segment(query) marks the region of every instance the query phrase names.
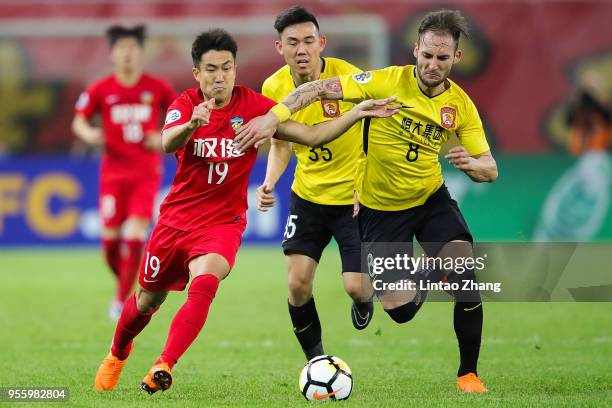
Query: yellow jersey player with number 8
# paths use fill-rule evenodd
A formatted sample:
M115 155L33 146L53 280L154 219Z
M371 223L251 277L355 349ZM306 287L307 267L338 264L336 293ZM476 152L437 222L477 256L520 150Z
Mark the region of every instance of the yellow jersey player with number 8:
M345 290L353 300L351 315L355 329L365 329L373 314L371 285L360 264L360 240L357 220L353 216L353 207L356 166L361 154L361 122L354 125L339 138L327 144L315 147L293 144L298 163L292 187L290 209L282 245L288 268L288 307L295 334L307 359L324 354L321 337L321 327L312 292L315 271L323 251L333 236L338 243L342 262L342 273ZM303 83L345 74L356 75L362 71L342 59L320 57L327 39L320 34L317 19L303 7L291 7L276 17L275 28L279 35L275 48L287 63L263 83L262 94L279 102ZM269 155L265 181L257 190L258 208L264 212L275 204L274 186L286 168L291 155L292 146L289 142L273 139ZM330 121L339 117L355 105L350 102L324 99L292 115L291 119L309 125Z
M320 99L357 102L369 98L394 97L403 107L400 114L389 118L364 121L363 142L364 159L360 161L357 188L361 205L358 216L361 238L368 258L379 258L374 251L382 252L396 244L410 252L415 237L430 258L452 259L451 267L436 271L437 279L445 276L450 284L461 287L476 288L474 268L458 268L459 261L473 258L473 238L456 202L451 197L445 186L438 157L442 143L456 135L460 145L452 148L445 157L454 167L462 171L475 182L493 182L497 177L497 167L489 148L476 107L464 91L448 77L454 64L461 60L460 35L467 35L467 23L459 11L441 10L426 14L420 25L414 49L415 66L390 67L354 75L344 75L303 84L289 95L275 109L294 113ZM460 364L457 376L457 388L464 392L487 392L486 388L476 372L482 334L483 314L479 290L454 290L454 326L460 353ZM396 323L405 323L411 320L420 308L427 291L410 291L410 296L395 290L379 291L375 283L374 288L386 312ZM239 135L241 148L272 135L279 121L278 116L267 114ZM373 273L371 277L375 282L380 276Z

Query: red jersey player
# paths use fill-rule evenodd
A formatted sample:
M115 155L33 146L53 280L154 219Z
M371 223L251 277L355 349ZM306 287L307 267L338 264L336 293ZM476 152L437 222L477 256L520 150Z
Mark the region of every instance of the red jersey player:
M131 29L115 26L106 31L111 48L111 57L114 67L114 73L93 83L80 97L76 105L76 114L72 125L74 133L81 139L90 144L104 146L101 168L99 209L102 222L102 244L106 261L118 280L117 291L109 311L111 319L118 320L124 302L131 292L135 282L142 253L143 244L151 221L155 198L160 186L162 167L161 138L159 132L162 115L175 98L175 93L170 84L165 81L142 72L145 31L144 25ZM90 121L95 113L101 116L102 128L92 126Z
M248 176L254 164L257 152L255 148L238 152L234 143L235 131L244 123L271 110L280 116L286 115L286 108L248 88L235 85L237 45L231 36L223 30L215 29L197 36L192 46L193 74L200 87L185 91L169 107L162 136L163 149L168 152L175 152L179 163L170 192L161 206L159 219L146 249L140 271L139 286L135 295L126 302L115 331L111 350L98 369L94 385L96 390L113 390L132 348L132 341L145 327L171 290L183 290L190 279L187 300L173 318L164 350L142 382L141 388L150 394L170 388L172 381L172 368L198 335L205 322L220 281L228 275L233 265L246 224ZM366 116L390 116L400 109L386 104L393 99L364 102L337 120L310 127L289 120L278 127L277 137L302 143L311 138L319 145L342 134L357 121Z

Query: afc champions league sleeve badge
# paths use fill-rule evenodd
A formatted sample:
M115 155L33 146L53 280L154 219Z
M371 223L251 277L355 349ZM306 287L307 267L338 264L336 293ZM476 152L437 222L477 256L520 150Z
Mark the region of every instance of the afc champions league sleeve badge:
M444 128L448 129L455 128L456 124L456 109L451 107L442 107L441 110L441 126Z
M369 82L372 78L372 73L368 71L364 71L360 73L352 76L352 77L354 81L361 84L365 84Z
M336 118L340 116L340 110L339 101L335 100L321 100L321 103L323 111L324 117L329 118Z
M181 113L178 109L173 109L168 112L166 116L164 124L167 125L172 123L180 119L181 117Z
M79 96L79 97L75 105L75 108L79 110L85 109L89 103L90 97L89 99L89 94L86 92L82 92Z

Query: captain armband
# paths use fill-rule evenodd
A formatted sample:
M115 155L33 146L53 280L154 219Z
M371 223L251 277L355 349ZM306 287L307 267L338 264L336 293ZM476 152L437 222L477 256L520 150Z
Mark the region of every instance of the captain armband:
M278 103L278 104L271 108L270 111L276 115L279 119L280 123L286 122L290 117L291 116L291 112L289 108L284 104L282 103Z

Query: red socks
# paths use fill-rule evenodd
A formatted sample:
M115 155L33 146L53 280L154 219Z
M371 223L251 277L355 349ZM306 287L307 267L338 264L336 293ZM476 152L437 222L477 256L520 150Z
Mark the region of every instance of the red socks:
M132 348L132 341L146 326L150 321L152 316L157 309L145 314L138 311L136 304L136 295L129 298L125 303L121 316L117 324L111 348L112 354L121 360L125 360L129 355Z
M164 350L160 357L172 368L196 338L201 330L206 320L210 306L219 286L219 280L215 275L209 274L197 276L190 284L186 303L179 310L175 316L171 324L167 341Z
M124 302L130 295L137 277L144 244L141 240L135 240L121 241L121 239L108 239L102 238L102 244L105 260L118 280L118 284L116 296L117 300ZM122 251L122 245L124 245L124 251Z
M121 241L119 238L115 239L110 239L102 238L102 246L104 254L104 257L107 263L116 277L120 277L121 255Z
M138 240L129 240L124 242L127 252L120 261L120 270L118 287L117 292L117 298L120 302L126 300L131 294L137 277L143 250L143 242Z
M204 325L210 306L219 286L219 281L217 277L211 274L205 274L195 278L189 286L187 300L175 316L171 324L167 341L160 358L172 368L196 338ZM112 354L120 360L125 360L129 355L132 348L132 341L148 324L156 310L145 314L138 311L135 296L131 296L125 303L122 313L117 325L111 348Z

